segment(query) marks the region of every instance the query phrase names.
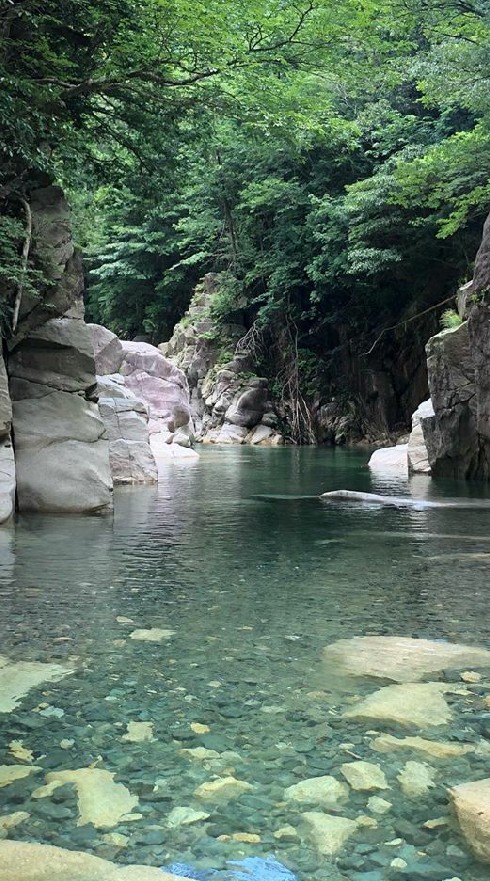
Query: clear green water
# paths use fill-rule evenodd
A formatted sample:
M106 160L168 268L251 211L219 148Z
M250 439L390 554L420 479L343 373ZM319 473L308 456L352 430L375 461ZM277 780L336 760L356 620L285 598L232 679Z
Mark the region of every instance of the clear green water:
M437 785L427 797L410 801L401 794L395 777L407 758L424 759L402 752L384 755L371 751L365 726L340 720L345 699L332 692L320 649L336 639L355 635L390 634L447 639L490 646L488 599L490 558L463 555L490 553L490 500L484 488L431 483L422 476L409 484L369 476L366 453L303 449L262 450L204 449L198 464L169 465L168 480L158 487L117 491L115 519L22 516L14 533L3 536L0 576L0 653L14 659L71 663L77 671L65 680L30 691L16 711L0 717L0 765L13 761L6 747L15 738L34 751L35 763L47 771L85 767L97 760L139 797L141 819L112 829L130 838L123 849L105 841L106 831L78 825L74 789L66 786L51 798L31 800L31 792L44 781L41 773L0 789L0 813L27 810L30 818L10 832L11 837L82 849L116 860L160 865L175 860L219 868L230 858L273 853L297 873L300 881L385 881L397 878L474 881L488 878L488 868L478 868L452 827L427 832L422 823L447 813L447 785L490 776L490 760L468 756L438 765ZM378 829L360 829L332 863L300 840L276 841L272 832L287 824L298 827L304 805L283 802L284 788L305 778L334 773L353 754L382 764L391 784L392 811L378 818ZM397 509L321 503L318 493L338 487L443 500L459 497L463 507ZM437 738L471 741L490 736L490 714L484 709L484 683L456 711L454 721ZM204 806L192 796L197 786L227 769L256 788L224 806ZM175 805L207 810L212 816L201 822L167 831L164 820ZM142 744L123 742L127 721L153 721L157 740ZM151 643L126 639L135 627L166 627L176 632L167 642ZM179 750L201 746L226 754L209 765L180 755ZM367 793L353 793L340 812L351 819L366 812ZM259 834L261 843L247 844L217 838L239 832ZM62 717L41 718L34 710L41 701L64 711ZM409 873L388 867L397 855L408 861ZM209 726L209 733L198 735L189 727L194 721ZM118 615L133 619L134 625L117 623ZM73 740L73 746L62 750L61 740Z

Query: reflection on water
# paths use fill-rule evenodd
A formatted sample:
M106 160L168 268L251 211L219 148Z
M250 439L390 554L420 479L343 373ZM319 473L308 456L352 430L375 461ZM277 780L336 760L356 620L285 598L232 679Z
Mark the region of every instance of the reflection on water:
M77 668L66 680L31 691L16 712L0 716L4 765L13 761L6 746L20 738L44 771L0 789L2 814L25 809L31 816L10 832L12 837L76 847L125 862L160 864L181 860L215 868L240 855L275 853L302 879L325 881L327 860L296 835L301 811L321 809L283 801L285 788L305 778L333 774L353 754L375 762L363 727L344 723L320 658L321 648L339 638L362 634L395 634L453 640L490 646L490 622L487 614L489 495L482 487L430 482L424 475L409 482L369 475L366 454L314 449L231 449L203 451L197 465L170 464L166 480L157 488L118 489L114 519L22 515L15 531L0 534L1 653L12 659L64 663ZM407 757L394 754L381 757L390 785L391 810L358 832L338 855L338 878L372 881L391 879L390 861L397 857L409 865L419 859L448 871L424 875L438 881L460 874L467 881L484 878L454 831L444 825L428 834L422 823L447 812L445 786L484 775L484 766L470 755L441 768L429 797L411 801L402 796L395 778ZM47 799L30 797L49 771L84 768L93 763L114 772L139 801L139 820L121 821L115 830L77 825L78 811L74 787L67 784ZM177 807L203 808L194 791L204 782L228 774L255 786L234 801L204 804L208 818L167 829L169 813ZM437 501L471 498L470 507L382 508L320 502L321 492L344 488ZM490 730L478 704L442 736L474 741ZM122 739L129 721L153 722L155 740L138 743ZM176 634L158 643L128 639L135 628L164 628ZM352 819L365 812L369 793L353 792L339 813ZM198 747L213 752L198 759L180 751ZM251 845L232 839L239 832L260 837ZM384 843L400 837L403 855ZM288 825L294 832L275 838L274 832ZM110 837L112 830L127 838L124 845Z

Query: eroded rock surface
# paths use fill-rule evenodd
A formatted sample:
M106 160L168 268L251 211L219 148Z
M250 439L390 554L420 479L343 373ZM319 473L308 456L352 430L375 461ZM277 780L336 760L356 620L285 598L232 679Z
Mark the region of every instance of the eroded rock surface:
M115 484L151 484L156 482L158 478L157 464L150 445L148 425L148 405L142 400L138 399L126 385L123 377L118 374L97 376L97 388L99 399L99 411L107 432L109 443L109 455L112 478Z
M444 697L445 692L451 690L449 686L439 683L408 683L401 685L394 685L381 688L343 713L343 718L363 722L367 722L375 720L394 723L404 726L416 726L423 729L447 724L452 716L451 710Z
M374 472L380 474L393 471L400 473L403 476L408 475L408 461L407 454L408 444L400 444L396 446L383 448L374 451L369 460L369 468Z

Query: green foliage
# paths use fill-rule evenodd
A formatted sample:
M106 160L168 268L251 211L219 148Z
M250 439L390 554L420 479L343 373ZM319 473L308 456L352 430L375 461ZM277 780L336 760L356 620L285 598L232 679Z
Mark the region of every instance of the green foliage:
M441 327L444 329L454 329L458 327L462 324L462 320L458 313L453 309L447 309L442 313L441 320Z

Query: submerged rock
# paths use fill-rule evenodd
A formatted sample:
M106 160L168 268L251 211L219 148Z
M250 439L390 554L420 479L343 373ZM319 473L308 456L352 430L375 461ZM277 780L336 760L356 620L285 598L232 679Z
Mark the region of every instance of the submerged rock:
M354 761L356 762L344 763L340 768L341 772L349 784L354 790L361 791L367 791L388 789L389 787L386 777L380 766L376 764L364 761Z
M408 749L412 751L420 752L435 759L446 759L455 758L471 752L475 752L475 744L463 744L448 742L433 741L417 736L408 736L400 738L387 734L382 734L376 738L371 742L371 746L374 750L385 753L400 749Z
M122 737L122 741L137 743L153 741L154 739L154 727L152 722L144 722L132 721L127 724L127 732Z
M66 784L74 784L77 793L79 817L76 825L81 826L90 823L97 828L110 828L117 825L130 814L132 810L138 803L138 798L132 795L124 785L114 781L115 774L106 770L98 768L84 768L80 769L49 772L46 776L46 786L36 791L36 798L48 797L58 788Z
M52 664L30 661L12 662L0 655L0 713L10 712L16 708L22 698L32 689L45 682L54 682L73 672L68 668L58 664Z
M430 789L435 785L434 781L436 770L425 763L414 761L407 761L397 777L404 794L410 798L415 798L427 795Z
M246 781L238 780L230 776L203 783L194 792L195 797L204 801L209 801L223 803L240 798L243 793L251 791L254 787Z
M4 765L0 765L0 789L18 780L28 776L33 773L36 773L42 770L41 768L36 766Z
M184 881L180 877L163 871L154 867L139 865L122 866L89 854L76 851L67 850L49 845L26 842L8 841L0 841L0 881Z
M176 631L168 629L156 628L145 629L141 628L130 633L129 638L133 640L153 642L160 642L169 639L174 635Z
M207 812L196 810L187 806L175 806L169 814L166 819L165 825L170 829L185 825L189 825L209 818L210 814Z
M450 686L438 683L414 684L405 684L388 686L380 689L343 713L343 718L358 721L381 720L407 726L417 726L421 728L426 728L447 724L452 716L450 708L444 698L444 693L452 690Z
M459 784L451 789L450 793L457 818L461 831L469 846L478 859L486 863L490 863L490 778L477 781Z
M358 827L357 822L349 819L317 812L307 812L302 814L301 830L305 838L313 844L320 854L327 856L333 856L339 852L350 837L354 834Z
M329 673L353 676L368 676L392 680L396 682L414 682L421 679L427 674L445 670L463 668L470 666L490 666L490 651L483 648L446 642L404 637L374 636L370 637L357 637L337 641L324 649L322 658L328 665Z
M347 800L349 793L349 789L347 785L337 780L332 776L327 775L321 777L311 778L302 781L287 788L284 793L284 797L286 801L295 801L306 803L317 804L327 808L335 807L339 802L343 802Z

